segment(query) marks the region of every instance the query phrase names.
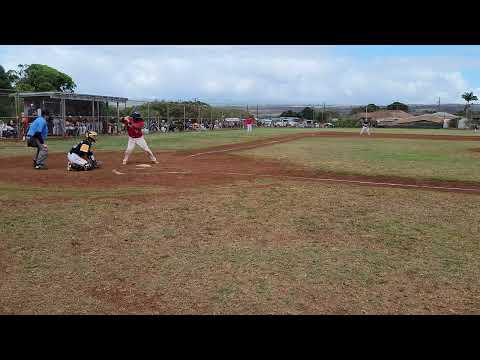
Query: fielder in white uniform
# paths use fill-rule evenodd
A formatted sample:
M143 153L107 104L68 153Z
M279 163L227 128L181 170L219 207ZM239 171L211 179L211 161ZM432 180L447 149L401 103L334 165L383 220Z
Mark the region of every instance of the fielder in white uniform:
M370 137L369 123L367 119L364 119L362 122L362 129L360 133L360 135L363 135L365 131Z

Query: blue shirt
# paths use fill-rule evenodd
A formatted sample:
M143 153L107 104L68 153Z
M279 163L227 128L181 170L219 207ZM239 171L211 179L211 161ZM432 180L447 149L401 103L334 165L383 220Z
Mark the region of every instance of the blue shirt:
M44 140L47 138L48 134L48 128L46 120L41 116L39 116L31 124L27 133L27 136L31 136L36 135L34 134L38 132L41 133L42 139Z

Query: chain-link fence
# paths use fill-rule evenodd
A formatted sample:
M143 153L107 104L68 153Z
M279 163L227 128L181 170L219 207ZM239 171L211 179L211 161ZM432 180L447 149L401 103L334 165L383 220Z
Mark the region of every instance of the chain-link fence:
M92 130L105 135L118 135L127 133L122 118L138 110L145 122L145 133L159 133L201 131L212 131L228 129L239 129L244 127L244 120L247 115L251 115L256 119L255 126L260 127L319 127L337 120L340 116L333 107L308 105L286 106L270 106L263 104L244 104L246 105L204 102L197 99L191 100L163 101L130 99L121 106L98 101L91 105L87 103L79 107L69 105L65 110L65 103L57 99L45 99L39 100L37 105L7 94L0 97L0 134L1 138L23 138L30 124L36 116L35 112L39 109L46 109L49 113L47 120L49 136L60 137L80 136L86 132Z

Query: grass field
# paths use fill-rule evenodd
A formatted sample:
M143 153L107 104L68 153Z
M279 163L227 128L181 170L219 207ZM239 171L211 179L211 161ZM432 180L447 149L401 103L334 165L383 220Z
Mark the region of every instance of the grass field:
M443 141L396 139L354 138L309 138L271 146L267 148L259 148L241 152L241 154L251 156L277 159L307 165L318 170L349 174L396 176L441 180L475 181L480 182L480 152L475 152L471 149L480 150L480 136L478 141Z
M261 128L250 134L240 130L229 130L198 132L155 134L150 134L145 136L151 150L183 150L198 149L213 146L243 142L265 138L273 136L291 134L312 131L319 131L316 129L302 129L290 128L286 129L270 128ZM125 136L100 136L95 147L97 151L124 151L129 137ZM20 156L33 154L34 150L25 146L25 142L17 142L5 141L0 143L0 157ZM81 137L77 138L63 139L55 139L47 140L48 147L50 152L67 152L74 145L80 141Z
M217 131L157 134L146 135L147 141L152 150L181 150L198 149L212 146L236 143L277 136L306 132L359 132L359 129L313 129L291 128L257 128L251 135L242 130L225 130ZM374 133L424 134L433 135L473 135L473 131L461 130L435 129L374 129ZM33 152L32 148L27 148L24 142L0 141L0 157L11 156L31 155ZM124 150L127 142L127 136L100 136L96 146L98 151L107 150ZM72 138L70 139L53 139L47 140L50 152L65 152L69 150L71 146L77 143L81 138Z
M179 194L175 199L166 197L167 189L159 189L142 197L130 198L136 192L76 193L65 192L62 199L31 191L13 192L1 188L0 198L5 205L0 210L2 221L0 303L0 313L243 313L282 313L286 314L329 313L480 313L479 295L480 249L478 243L480 202L465 195L385 189L375 189L274 181L266 179L255 183L238 183L233 186L209 187ZM38 205L29 205L34 197Z
M478 195L286 180L278 178L258 178L247 181L240 178L230 183L179 188L173 183L167 186L130 187L126 186L102 189L42 187L0 182L0 314L480 314L480 266L479 225L480 199ZM324 170L344 172L478 181L480 153L468 151L479 143L462 141L349 138L309 138L240 152L242 157L275 158ZM155 150L186 150L251 140L239 130L210 133L150 135L148 141ZM97 147L104 150L124 150L125 138L103 137ZM33 150L6 143L0 143L0 155L5 156L31 154ZM256 139L302 131L306 129L259 129L253 134ZM50 141L50 149L63 152L73 141ZM448 130L430 130L437 134ZM208 158L197 160L208 164Z

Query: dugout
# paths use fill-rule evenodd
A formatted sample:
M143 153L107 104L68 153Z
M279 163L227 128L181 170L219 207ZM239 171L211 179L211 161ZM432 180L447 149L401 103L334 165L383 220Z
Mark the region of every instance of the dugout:
M120 115L119 113L121 105L127 107L128 98L108 96L55 92L19 92L9 95L15 97L16 102L23 111L25 115L31 116L34 111L38 109L45 109L49 111L51 117L58 123L59 135L64 136L69 123L80 122L86 123L93 130L104 133L106 128L105 123L112 120L112 114L116 115L115 121L118 122Z

